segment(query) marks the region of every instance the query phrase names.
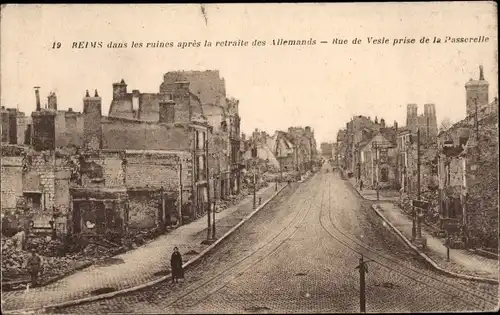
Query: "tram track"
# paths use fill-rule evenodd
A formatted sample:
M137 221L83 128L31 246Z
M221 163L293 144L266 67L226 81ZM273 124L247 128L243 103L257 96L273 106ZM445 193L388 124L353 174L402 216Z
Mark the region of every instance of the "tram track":
M401 276L423 285L455 299L470 306L484 308L486 304L491 307L485 309L494 309L497 305L498 296L485 292L481 292L484 296L477 294L464 284L463 285L451 279L443 280L435 276L416 268L403 264L395 258L380 253L372 249L366 244L357 238L342 230L335 222L335 216L331 208L331 184L328 180L328 203L327 207L321 207L319 217L320 225L331 238L356 254L363 255L375 264ZM322 210L328 209L327 219L333 229L328 229L325 223L322 219ZM441 289L438 285L445 286L447 290ZM473 302L469 302L473 296Z
M199 291L206 289L217 280L223 279L221 284L214 289L209 290L208 294L203 294L191 304L190 302L190 307L194 307L207 298L225 288L235 279L240 276L256 264L269 257L282 247L281 246L295 234L303 221L307 218L312 208L314 201L319 193L313 194L315 187L307 181L307 191L300 193L310 197L303 200L304 205L309 204L306 211L302 212L298 211L293 217L290 222L270 239L254 251L240 259L223 271L210 278L179 296L175 297L163 306L175 308L176 304L190 297ZM256 258L252 261L248 261L252 258ZM264 253L259 256L263 251ZM242 266L244 267L238 270Z

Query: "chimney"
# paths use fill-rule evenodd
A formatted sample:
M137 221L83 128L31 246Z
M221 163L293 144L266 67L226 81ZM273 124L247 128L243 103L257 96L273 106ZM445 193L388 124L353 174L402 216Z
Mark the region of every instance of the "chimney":
M124 80L123 78L119 83L114 83L112 84L113 88L113 99L119 99L126 96L127 92L127 85Z
M481 65L479 66L480 74L479 80L481 81L485 80L484 77L483 66Z
M68 108L68 112L72 112L74 110L71 108L72 107Z
M139 109L139 103L140 91L138 90L133 90L132 93L132 108L134 111L138 111Z
M48 109L57 110L57 97L55 93L53 92L51 92L48 97L48 103L47 101L48 106L47 107Z
M382 118L381 117L380 124L382 128L385 128L385 120Z
M40 87L36 86L35 88L34 86L35 91L36 101L36 111L40 111L41 109L41 105L39 91Z
M398 125L397 121L394 121L394 128L397 133L398 130Z

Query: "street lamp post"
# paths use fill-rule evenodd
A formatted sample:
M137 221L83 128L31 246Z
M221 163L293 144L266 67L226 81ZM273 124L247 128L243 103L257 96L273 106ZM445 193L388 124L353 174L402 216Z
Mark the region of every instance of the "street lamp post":
M380 157L379 156L379 150L378 145L375 141L375 149L376 165L376 187L377 201L379 201L379 164Z

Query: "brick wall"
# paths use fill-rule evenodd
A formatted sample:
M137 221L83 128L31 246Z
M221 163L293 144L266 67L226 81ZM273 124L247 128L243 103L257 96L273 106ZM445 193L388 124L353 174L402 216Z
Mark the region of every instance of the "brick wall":
M45 208L51 212L54 205L55 193L55 180L54 182L55 174L54 175L55 166L54 155L49 152L42 152L38 154L31 155L31 162L29 167L29 171L33 172L39 175L40 181L40 189L42 193L42 197L45 201Z
M83 116L79 113L66 111L58 111L55 122L55 128L56 136L55 134L56 147L76 146L78 147L82 146L83 142L84 124Z
M128 224L129 228L135 229L139 229L154 228L156 225L159 206L159 197L157 192L153 191L129 191L128 195L129 205L129 219Z
M54 204L59 211L63 214L67 214L70 207L70 178L71 172L68 170L59 170L55 172L54 193Z
M49 150L53 150L55 147L55 118L56 112L47 110L43 110L41 111L36 111L32 113L32 121L33 135L32 142L34 149L38 151Z
M123 162L122 155L117 152L107 152L102 154L103 158L104 158L102 162L104 179L106 187L123 187L125 183L125 176L126 168L124 169L122 164Z
M127 160L126 179L127 187L144 187L148 186L153 187L164 187L165 190L169 191L174 190L174 191L178 190L179 175L178 164L176 155L168 155L138 154L127 154Z
M468 148L466 170L468 195L466 204L469 234L476 238L475 242L475 246L493 247L497 248L499 235L498 230L498 162L499 158L498 143L498 114L493 114L489 120L483 121L479 127L479 150L475 147Z
M100 97L90 97L86 96L83 100L84 106L83 112L84 122L83 138L84 146L91 148L95 150L101 148L102 136L102 128L101 124L102 110L102 101Z
M192 138L188 128L172 126L122 120L110 120L102 124L103 134L103 148L108 149L123 150L127 149L144 150L191 150L191 142Z
M17 144L21 145L24 144L27 130L28 124L31 124L31 117L27 116L19 116L18 114L17 119Z
M22 196L23 189L22 184L22 157L2 157L1 166L1 174L0 178L1 182L1 206L2 212L8 209L16 209L16 198Z
M15 208L17 198L22 198L24 192L40 192L40 208L35 208L27 202L31 210L31 214L36 225L47 225L53 213L52 209L54 205L65 214L69 206L69 183L70 171L64 164L61 158L55 159L54 154L46 151L39 152L27 151L25 159L22 155L16 156L2 156L2 208Z

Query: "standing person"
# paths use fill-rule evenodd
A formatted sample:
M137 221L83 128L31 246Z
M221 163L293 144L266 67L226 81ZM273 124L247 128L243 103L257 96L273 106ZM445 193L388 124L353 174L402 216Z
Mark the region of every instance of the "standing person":
M26 262L26 266L27 270L30 275L31 279L32 287L35 287L38 283L38 277L42 270L42 261L40 257L36 253L35 249L31 249L31 257L30 255Z
M183 280L184 278L184 271L182 265L182 257L179 251L178 247L174 247L174 251L171 256L171 266L172 282L174 283L178 283L178 279L182 278Z
M363 189L363 181L361 178L360 183L360 191L364 190Z
M26 240L26 234L24 230L20 226L17 230L18 232L13 236L13 240L14 240L19 251L24 250L25 250Z

